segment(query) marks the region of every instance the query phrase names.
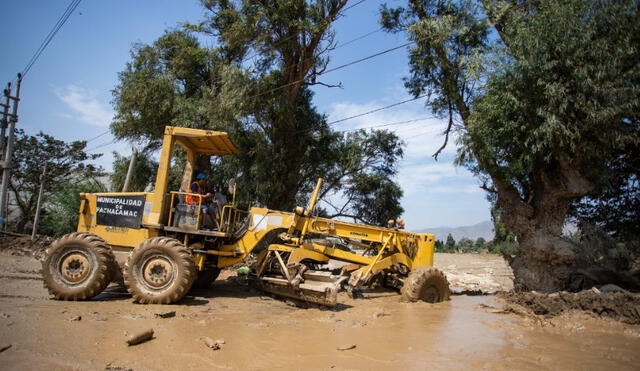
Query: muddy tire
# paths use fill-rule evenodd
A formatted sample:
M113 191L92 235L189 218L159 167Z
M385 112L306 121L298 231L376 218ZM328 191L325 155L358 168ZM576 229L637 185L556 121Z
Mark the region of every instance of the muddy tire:
M110 248L103 239L93 234L77 232L65 235L54 241L45 253L45 259L42 263L44 285L55 298L63 300L84 300L89 299L101 293L113 279L113 272L112 268L115 263L115 258Z
M433 267L423 267L413 270L405 280L401 292L404 301L415 302L421 300L426 302L435 303L445 301L450 299L450 295L449 284L447 279L443 272Z
M204 270L197 273L197 277L194 282L192 287L196 289L205 289L210 287L220 274L221 269L216 267L217 268L208 268Z
M154 237L146 240L132 250L123 270L124 282L128 292L132 295L135 302L143 304L168 304L177 302L184 297L191 287L196 277L196 270L190 251L181 243L173 238L163 237Z

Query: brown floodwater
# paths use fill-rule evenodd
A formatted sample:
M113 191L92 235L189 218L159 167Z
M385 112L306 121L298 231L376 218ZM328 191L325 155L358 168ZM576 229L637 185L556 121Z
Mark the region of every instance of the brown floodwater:
M303 309L249 290L232 280L219 280L211 290L198 291L178 305L135 305L127 294L112 291L91 302L65 302L49 300L37 273L37 265L27 258L0 256L0 347L11 344L11 348L0 353L0 369L132 369L136 370L229 369L251 370L274 369L350 369L363 370L396 369L420 370L431 369L605 369L626 370L638 369L640 362L640 327L581 315L567 315L547 320L495 313L492 307L501 308L501 300L491 296L453 296L451 301L438 304L400 302L397 294L383 291L366 293L364 299L353 300L342 294L338 299L344 304L333 310L315 308ZM129 335L150 328L155 330L154 340L129 348L125 342ZM204 345L203 336L226 341L219 350L213 351ZM175 317L163 319L154 315L175 310Z

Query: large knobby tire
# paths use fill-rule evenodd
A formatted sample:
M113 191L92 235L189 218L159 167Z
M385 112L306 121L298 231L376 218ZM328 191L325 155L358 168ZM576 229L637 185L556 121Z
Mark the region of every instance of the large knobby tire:
M163 237L154 237L146 240L133 249L125 265L123 273L125 286L136 302L144 304L168 304L177 302L184 297L191 287L196 277L196 270L191 253L183 244L173 238Z
M205 289L210 287L220 274L221 269L216 267L211 267L213 268L208 268L197 273L197 277L194 282L192 287L196 289Z
M449 283L445 275L439 270L433 267L422 267L413 270L405 280L401 292L403 299L410 302L415 302L420 300L431 303L436 303L448 300L450 299Z
M113 276L113 266L116 260L110 248L104 240L98 236L88 233L77 232L65 235L54 241L45 253L45 259L42 263L44 285L55 298L63 300L84 300L89 299L101 293L111 281Z

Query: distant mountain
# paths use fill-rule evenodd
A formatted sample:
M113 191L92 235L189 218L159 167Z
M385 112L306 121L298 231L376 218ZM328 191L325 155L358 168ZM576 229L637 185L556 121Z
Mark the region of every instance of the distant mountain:
M465 237L475 241L477 238L482 237L487 241L492 240L494 236L493 227L493 223L490 221L484 221L477 224L468 226L454 227L445 227L447 226L423 229L415 232L428 233L436 234L436 239L444 241L446 240L448 234L452 235L456 242Z

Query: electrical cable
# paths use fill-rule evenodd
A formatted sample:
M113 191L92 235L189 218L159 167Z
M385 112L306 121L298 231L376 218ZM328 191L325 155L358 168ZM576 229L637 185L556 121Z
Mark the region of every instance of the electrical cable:
M91 142L101 137L110 132L110 131L108 128L107 130L101 133L96 136L86 140L86 144L87 143Z
M87 152L91 152L96 150L97 149L102 148L106 146L110 145L116 142L116 139L113 139L112 141L105 143L99 145L86 150L84 151Z
M298 34L294 34L287 37L279 41L272 46L272 47L276 47L281 45L290 40L298 36ZM338 15L343 12L356 6L362 3L367 0L361 0L345 8L341 9L338 13ZM249 56L244 57L240 62L241 63L253 58L259 54L261 53L257 51L255 52ZM328 20L326 19L321 22L327 22ZM330 22L334 21L336 19L331 19Z
M334 71L374 58L407 46L413 43L413 41L391 48L387 49L371 55L352 61L336 67L332 68L328 70L313 74L313 77L317 76L321 76ZM305 78L297 80L291 82L271 89L257 94L249 97L246 99L251 99L256 98L261 96L296 84L304 81L308 78Z
M391 104L386 106L358 114L344 118L326 123L329 125L331 125L349 120L367 115L384 110L391 108L407 103L423 98L427 96L427 94L409 99Z
M23 78L30 70L33 65L44 51L58 32L67 21L82 0L72 0L67 7L65 11L45 38L38 49L36 51L23 70L22 74Z

